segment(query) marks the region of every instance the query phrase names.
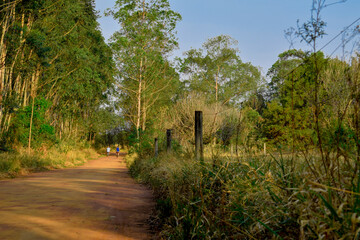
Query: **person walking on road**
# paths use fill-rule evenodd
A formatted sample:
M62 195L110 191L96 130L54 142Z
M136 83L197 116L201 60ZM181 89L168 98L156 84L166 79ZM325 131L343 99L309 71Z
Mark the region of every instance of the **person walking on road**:
M110 146L108 146L107 149L107 156L111 155L110 154Z
M120 150L119 146L117 146L116 151L116 156L118 157L119 156L119 152Z

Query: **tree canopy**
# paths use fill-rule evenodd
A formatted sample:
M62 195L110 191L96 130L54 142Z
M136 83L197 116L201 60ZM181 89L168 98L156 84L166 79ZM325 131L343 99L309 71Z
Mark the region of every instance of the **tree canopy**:
M3 147L24 138L26 131L28 139L26 145L30 148L32 139L42 141L31 135L49 123L54 129L53 133L58 139L69 138L91 138L91 119L107 98L106 93L113 83L113 71L114 67L110 48L106 45L98 26L96 13L93 0L81 0L76 2L67 0L53 1L14 1L6 0L0 15L2 23L2 35L0 45L1 52L0 81L0 135ZM37 125L37 119L44 110L46 114L42 119L43 124ZM26 124L19 120L23 114L29 120ZM37 104L41 102L45 104L41 107Z

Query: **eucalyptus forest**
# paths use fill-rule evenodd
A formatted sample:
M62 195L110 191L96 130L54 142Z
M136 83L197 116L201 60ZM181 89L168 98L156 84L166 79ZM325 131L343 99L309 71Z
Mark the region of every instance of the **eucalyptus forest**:
M311 19L285 31L287 39L293 37L306 44L306 49L291 48L278 54L277 60L265 74L259 67L242 60L237 40L228 35L214 36L205 41L200 48L189 49L179 58L171 55L178 47L177 25L183 17L172 9L168 0L117 0L115 6L105 12L120 24L107 43L100 29L94 0L1 0L0 5L0 178L12 178L28 173L77 166L104 153L106 147L115 148L121 146L129 172L136 181L151 187L156 203L150 221L156 239L360 239L360 52L360 19L348 26L344 26L341 48L353 43L352 51L346 56L336 57L324 53L319 41L326 33L326 19L321 18L323 11L348 1L312 0ZM195 151L195 111L202 111L202 157L198 158Z

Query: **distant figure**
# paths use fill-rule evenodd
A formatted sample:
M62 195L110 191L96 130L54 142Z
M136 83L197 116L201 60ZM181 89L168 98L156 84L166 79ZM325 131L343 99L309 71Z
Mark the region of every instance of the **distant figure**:
M108 146L107 149L107 156L111 155L110 154L110 146Z
M116 151L116 156L118 157L119 156L119 152L120 150L119 146L117 146Z

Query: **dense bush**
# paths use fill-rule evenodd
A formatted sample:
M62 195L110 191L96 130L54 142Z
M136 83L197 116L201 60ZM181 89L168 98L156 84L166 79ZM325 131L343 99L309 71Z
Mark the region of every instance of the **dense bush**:
M37 148L43 144L50 145L54 145L57 141L54 128L50 124L46 118L46 113L50 107L51 103L43 98L36 98L34 103L34 107L30 106L27 106L19 110L16 116L11 129L11 133L13 133L14 142L19 142L23 146L27 146L29 141L30 127L31 129L31 138L33 147Z

